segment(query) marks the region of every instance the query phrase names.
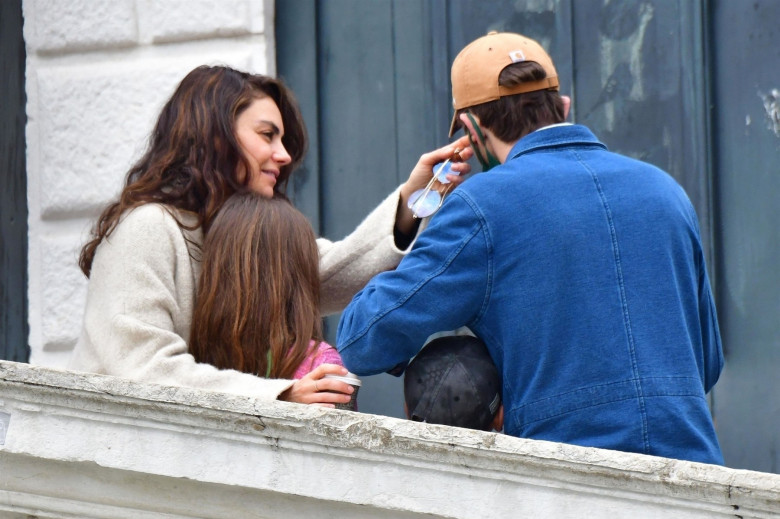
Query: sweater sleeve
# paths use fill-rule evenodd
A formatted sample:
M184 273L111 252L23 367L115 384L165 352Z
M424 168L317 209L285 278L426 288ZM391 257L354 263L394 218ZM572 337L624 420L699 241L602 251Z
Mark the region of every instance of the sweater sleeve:
M358 226L354 231L340 241L332 241L322 238L318 239L322 287L321 288L321 311L325 316L343 310L357 292L375 275L381 272L394 269L408 250L402 251L396 245L394 235L397 208L400 200L400 186L375 208Z
M151 204L134 209L124 218L109 237L101 243L94 258L89 284L82 334L71 361L72 369L113 375L156 384L183 386L254 397L264 400L274 400L294 382L289 380L270 380L231 370L220 370L210 365L198 363L188 352L186 341L188 337L195 291L195 273L184 236L175 219L161 206Z
M325 342L320 342L316 347L312 348L312 352L305 358L296 371L292 378L299 379L308 374L322 364L333 364L343 366L343 362L340 355L333 346Z

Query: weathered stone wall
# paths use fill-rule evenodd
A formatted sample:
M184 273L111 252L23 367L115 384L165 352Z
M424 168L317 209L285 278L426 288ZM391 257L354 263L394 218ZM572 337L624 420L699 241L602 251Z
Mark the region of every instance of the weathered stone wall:
M274 74L273 4L272 0L98 0L23 0L24 34L27 52L26 90L28 123L26 131L29 217L29 312L31 363L63 366L79 334L85 297L86 281L77 266L78 253L97 214L106 203L116 196L128 167L139 157L160 107L186 73L199 64L225 64L253 72Z
M780 518L780 475L534 440L284 402L261 402L248 398L181 388L141 384L114 377L75 373L0 360L0 517L159 518L209 517L214 518L410 518L414 517L471 519L504 517L585 518Z

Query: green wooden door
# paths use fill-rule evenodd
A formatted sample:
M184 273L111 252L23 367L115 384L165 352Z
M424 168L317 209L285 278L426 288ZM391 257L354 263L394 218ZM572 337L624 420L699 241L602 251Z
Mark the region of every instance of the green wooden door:
M727 363L715 394L715 415L726 462L733 467L780 473L780 268L780 97L780 47L777 30L780 19L780 1L760 0L748 3L720 0L712 2L712 37L713 129L712 148L715 159L716 197L716 255L719 316Z
M276 2L277 71L295 91L301 103L312 144L300 178L294 185L294 200L312 221L323 237L340 239L350 232L373 208L405 179L421 154L447 142L449 107L447 52L443 42L443 23L432 23L432 2L396 1L329 0L322 2L306 1ZM364 380L359 402L361 411L399 417L403 416L401 379L387 375L378 375ZM334 343L337 316L328 319L330 341Z
M0 359L27 363L29 359L27 309L27 190L25 163L25 105L26 99L24 87L25 50L22 32L22 11L21 0L5 0L0 2L0 93Z
M336 239L346 235L373 206L404 179L420 154L445 142L450 117L449 64L466 43L491 30L520 32L538 40L550 51L561 77L562 92L573 96L572 121L588 125L612 150L653 163L669 172L683 185L696 208L718 303L728 366L713 395L716 420L728 466L778 471L780 428L780 359L778 354L780 282L773 266L778 246L777 221L778 164L777 108L762 108L774 88L780 88L778 46L771 38L780 14L776 0L750 2L663 0L446 1L442 0L301 0L276 2L277 69L299 95L314 144L299 184L295 184L295 200L325 236ZM402 417L401 381L383 374L366 379L360 402L361 411ZM767 128L767 120L775 117L774 130Z

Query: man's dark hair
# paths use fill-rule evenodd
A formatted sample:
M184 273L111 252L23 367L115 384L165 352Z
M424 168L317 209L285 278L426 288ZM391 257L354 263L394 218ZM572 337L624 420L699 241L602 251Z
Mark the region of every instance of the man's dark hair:
M541 90L502 97L496 100L461 109L457 114L470 112L479 118L481 125L491 131L499 139L504 142L515 142L525 135L541 127L563 122L564 118L563 102L558 92L551 90ZM536 62L520 62L509 65L503 69L499 76L499 85L506 87L512 87L524 82L540 80L546 78L546 71Z

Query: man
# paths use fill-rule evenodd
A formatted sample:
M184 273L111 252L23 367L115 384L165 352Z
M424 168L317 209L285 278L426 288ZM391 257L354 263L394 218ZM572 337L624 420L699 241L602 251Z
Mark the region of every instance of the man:
M556 70L547 53L534 41L517 34L491 33L464 48L453 63L451 76L455 110L451 134L461 126L471 135L475 153L490 173L472 176L448 197L397 270L377 275L353 300L341 317L337 345L348 370L366 376L404 365L431 333L467 325L487 346L503 380L504 430L510 435L719 464L724 463L705 396L718 379L723 363L720 336L694 209L681 187L668 175L654 166L610 152L585 126L565 124L570 100L559 95Z

